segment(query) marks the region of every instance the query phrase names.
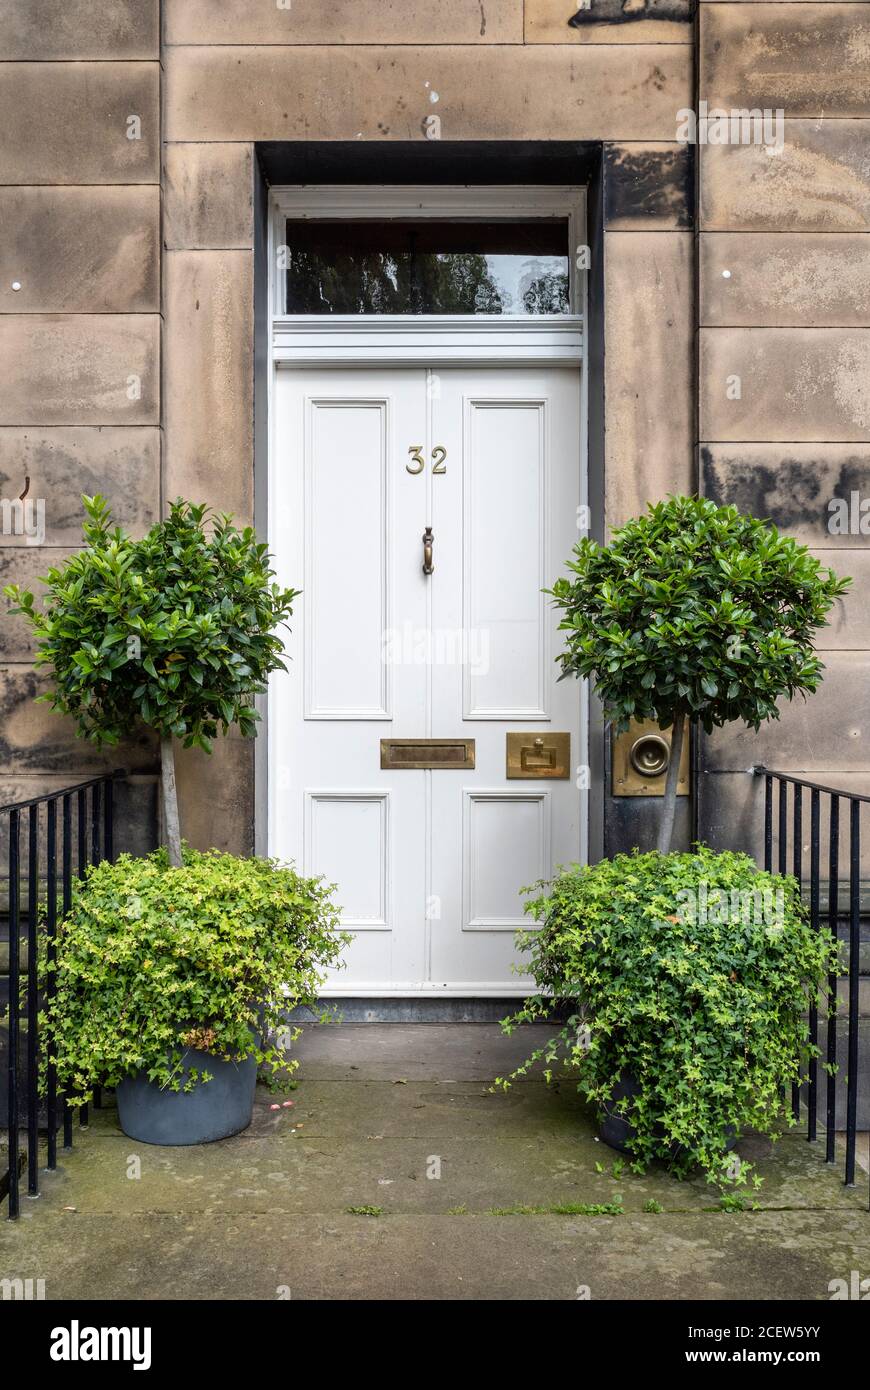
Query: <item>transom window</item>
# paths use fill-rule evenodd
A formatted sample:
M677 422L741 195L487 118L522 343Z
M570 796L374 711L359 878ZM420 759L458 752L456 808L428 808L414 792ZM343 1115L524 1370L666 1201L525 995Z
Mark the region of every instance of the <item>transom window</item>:
M563 316L570 314L569 229L567 216L484 220L431 218L380 220L286 218L284 243L285 313L292 315L455 315Z
M378 319L371 331L386 331L389 319L397 321L396 332L414 332L413 323L448 330L451 320L490 320L480 331L497 333L499 321L515 320L517 331L533 319L561 334L580 320L585 297L580 250L586 239L584 189L550 185L384 185L311 183L272 189L272 314L288 331L295 320L298 332L317 332L317 321L332 340L342 326L366 333L365 321Z

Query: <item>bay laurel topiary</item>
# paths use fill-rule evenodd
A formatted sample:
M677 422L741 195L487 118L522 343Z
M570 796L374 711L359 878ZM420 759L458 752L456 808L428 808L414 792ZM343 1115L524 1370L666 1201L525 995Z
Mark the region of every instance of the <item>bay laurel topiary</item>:
M502 1025L506 1031L550 1015L555 1001L570 1007L569 1022L501 1086L543 1061L548 1081L557 1065L576 1077L578 1090L602 1113L626 1076L637 1090L612 1107L635 1128L630 1147L638 1172L659 1158L681 1177L699 1165L711 1181L745 1183L750 1169L728 1157L729 1134L753 1129L775 1138L793 1119L783 1108L782 1089L801 1079L805 1063L819 1052L810 1042L805 1015L836 965L837 949L827 929L813 930L794 879L761 872L747 855L699 848L696 853L637 853L563 871L525 906L541 928L520 933L520 945L540 992Z
M779 716L777 701L816 690L824 669L813 649L813 639L833 604L852 582L823 569L806 549L768 523L702 498L677 495L655 505L616 531L607 547L587 538L580 541L568 566L573 578L559 577L550 592L562 615L565 646L560 658L563 674L593 678L607 716L623 731L631 720L654 720L665 728L673 727L671 761L662 812L659 850L670 849L681 747L686 724L696 720L706 732L737 719L754 728Z
M39 975L47 998L41 1022L45 1059L55 1063L59 1087L76 1103L84 1103L95 1086L112 1086L141 1071L162 1088L187 1091L209 1078L193 1068L185 1081L180 1064L186 1047L200 1048L219 1058L241 1060L253 1056L268 1067L273 1085L288 1082L298 1064L276 1047L275 1034L288 1032L285 1013L299 1003L314 1008L326 968L335 965L348 937L337 930L339 913L327 884L266 859L237 857L214 850L201 854L185 847L183 867L170 870L165 849L140 859L125 855L89 868L83 881L74 883L71 910L58 925L56 948L50 957L44 943Z
M180 499L171 504L168 516L139 540L114 527L105 498L85 496L84 548L47 572L45 604L37 607L34 594L13 584L4 589L37 637L36 665L49 668L52 689L42 697L52 708L75 719L79 735L100 744L115 744L140 721L159 735L166 843L173 866L181 864L181 838L175 782L173 739L209 753L214 739L235 724L243 736L253 736L259 716L253 704L273 671L284 668L282 639L276 633L291 614L295 591L281 588L275 581L268 552L252 528L236 529L230 517Z

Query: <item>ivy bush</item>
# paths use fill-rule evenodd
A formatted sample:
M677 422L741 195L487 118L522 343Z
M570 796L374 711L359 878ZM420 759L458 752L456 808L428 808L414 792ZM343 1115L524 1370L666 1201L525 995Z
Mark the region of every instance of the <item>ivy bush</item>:
M287 1032L285 1012L300 1003L314 1008L325 968L335 965L348 936L338 931L338 909L332 899L332 887L267 859L237 857L214 850L202 854L185 847L182 867L170 869L165 848L140 859L125 855L89 868L84 880L74 884L71 912L59 923L53 960L44 949L40 964L41 986L55 985L41 1016L46 1058L56 1065L58 1084L76 1105L84 1103L96 1085L113 1085L140 1071L163 1088L188 1091L211 1077L192 1068L185 1082L181 1064L185 1049L196 1046L219 1058L241 1060L255 1055L277 1087L285 1086L299 1064L276 1047L275 1032Z
M837 948L827 929L813 931L794 879L761 872L747 855L699 847L696 853L626 853L587 867L574 867L526 892L539 891L525 908L542 926L520 933L520 949L528 955L539 993L503 1024L505 1031L552 1014L554 1002L567 1002L572 1012L563 1028L511 1076L496 1083L503 1088L541 1061L549 1081L557 1061L577 1076L578 1090L603 1113L619 1081L629 1076L638 1090L610 1107L635 1127L629 1145L637 1172L659 1158L679 1177L700 1166L712 1182L745 1184L751 1166L728 1159L728 1131L757 1130L775 1139L792 1120L782 1103L782 1088L802 1078L804 1064L819 1051L810 1044L805 1014L836 964Z

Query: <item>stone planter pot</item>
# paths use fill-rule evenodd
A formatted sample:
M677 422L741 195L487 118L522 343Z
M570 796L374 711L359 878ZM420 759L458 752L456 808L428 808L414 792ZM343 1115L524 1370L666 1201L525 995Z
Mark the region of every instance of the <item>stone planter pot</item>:
M251 1122L258 1061L253 1056L241 1062L224 1061L198 1049L190 1048L184 1053L183 1068L208 1069L213 1079L187 1093L162 1089L141 1072L119 1083L116 1093L119 1122L124 1133L133 1139L149 1144L173 1146L206 1143L225 1138L246 1129Z

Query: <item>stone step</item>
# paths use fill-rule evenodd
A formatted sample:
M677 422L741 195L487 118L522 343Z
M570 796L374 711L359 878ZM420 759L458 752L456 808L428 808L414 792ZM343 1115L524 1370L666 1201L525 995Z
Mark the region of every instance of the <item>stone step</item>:
M857 1127L860 1132L870 1130L870 1018L863 1018L859 1020L858 1039L858 1072ZM846 1109L847 1075L846 1066L848 1039L846 1022L841 1020L837 1026L837 1054L838 1066L835 1089L835 1129L846 1129ZM824 1123L826 1111L828 1075L822 1068L826 1046L825 1034L822 1030L819 1042L823 1055L819 1060L819 1076L818 1117L820 1125ZM804 1087L803 1097L806 1102L806 1091Z

